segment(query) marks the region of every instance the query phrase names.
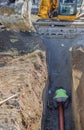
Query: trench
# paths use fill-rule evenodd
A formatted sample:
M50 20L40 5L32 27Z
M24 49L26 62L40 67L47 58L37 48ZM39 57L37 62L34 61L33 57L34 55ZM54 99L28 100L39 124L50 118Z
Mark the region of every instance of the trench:
M71 48L73 48L75 46L83 43L83 35L78 35L71 38L53 38L41 37L46 47L47 62L48 70L48 78L49 82L47 94L47 99L46 112L45 117L42 118L46 119L42 122L42 124L44 127L44 128L42 127L42 130L59 130L58 114L58 110L54 108L53 102L53 98L55 93L55 90L60 87L63 87L67 92L69 96L69 103L67 108L64 108L64 123L65 127L64 130L75 130L74 120L73 116L72 101L72 90L73 86L72 81L72 70L71 53Z

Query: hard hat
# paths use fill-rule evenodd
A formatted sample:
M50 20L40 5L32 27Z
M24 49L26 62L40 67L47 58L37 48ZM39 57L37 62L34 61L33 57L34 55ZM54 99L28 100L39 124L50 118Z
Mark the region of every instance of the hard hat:
M57 90L56 90L54 99L61 98L66 98L67 100L68 96L66 90L62 88L61 88Z

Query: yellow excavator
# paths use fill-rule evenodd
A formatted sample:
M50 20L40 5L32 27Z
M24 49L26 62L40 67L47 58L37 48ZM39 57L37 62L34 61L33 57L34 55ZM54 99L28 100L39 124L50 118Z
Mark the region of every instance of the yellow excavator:
M81 34L84 34L84 0L41 0L39 5L38 8L38 13L39 19L35 22L33 22L33 24L35 28L41 36L55 37L63 36L64 37L68 36L70 37Z
M42 18L48 18L62 20L66 21L65 20L69 21L77 19L81 13L83 9L83 1L81 0L42 0L40 3L38 12L38 16Z

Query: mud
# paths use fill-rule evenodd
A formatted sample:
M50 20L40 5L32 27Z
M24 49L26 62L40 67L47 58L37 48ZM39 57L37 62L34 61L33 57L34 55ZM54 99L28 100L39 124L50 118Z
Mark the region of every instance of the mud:
M0 54L6 53L7 56L7 54L12 56L15 55L20 55L33 52L33 51L37 49L42 50L46 49L45 48L45 46L43 46L43 44L42 39L41 41L39 37L38 39L38 37L35 33L31 33L27 32L17 31L4 30L0 32Z
M83 35L78 35L70 38L66 37L67 38L47 38L46 36L42 37L43 40L46 46L47 50L47 59L48 69L49 83L48 90L47 109L46 114L48 115L45 117L44 128L41 130L57 130L59 129L58 116L58 110L56 109L55 108L53 104L53 99L55 92L56 89L60 87L63 87L67 92L69 96L69 102L68 107L64 107L64 118L65 118L64 122L65 126L65 130L74 130L75 128L74 118L73 114L74 108L72 108L72 100L73 102L72 93L73 89L72 74L72 64L71 59L72 55L71 52L72 48L76 46L80 46L81 43L83 46L83 39L84 41ZM76 115L78 114L76 113L75 113Z

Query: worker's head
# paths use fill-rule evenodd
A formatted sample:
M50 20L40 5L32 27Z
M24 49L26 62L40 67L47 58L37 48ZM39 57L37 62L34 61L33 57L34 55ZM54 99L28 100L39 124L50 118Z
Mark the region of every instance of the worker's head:
M65 101L69 98L68 97L66 90L62 88L60 88L55 91L55 95L54 100L55 98L57 102L67 102Z

